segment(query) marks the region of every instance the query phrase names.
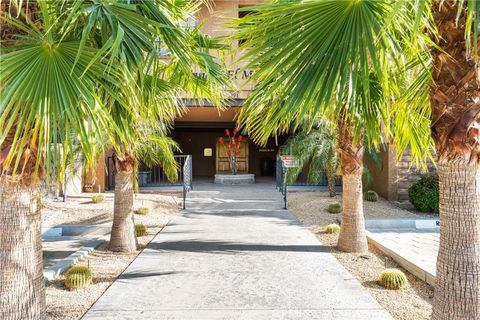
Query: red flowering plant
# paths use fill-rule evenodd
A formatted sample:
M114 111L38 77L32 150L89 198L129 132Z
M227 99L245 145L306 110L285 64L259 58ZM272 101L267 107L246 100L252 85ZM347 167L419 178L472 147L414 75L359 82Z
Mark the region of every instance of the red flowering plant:
M238 129L234 128L232 134L229 129L225 129L225 133L228 138L228 142L222 137L219 141L224 147L230 163L230 168L233 175L237 174L238 168L238 156L240 155L241 143L244 138L241 134L238 134Z

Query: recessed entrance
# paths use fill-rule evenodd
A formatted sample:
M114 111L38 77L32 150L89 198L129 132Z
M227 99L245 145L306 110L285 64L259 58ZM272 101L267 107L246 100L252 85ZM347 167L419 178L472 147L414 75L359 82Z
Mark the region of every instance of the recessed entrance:
M193 178L213 178L215 174L220 173L230 174L230 166L224 146L218 143L219 138L223 136L224 140L229 140L225 135L225 129L231 129L235 127L235 122L213 122L207 123L195 122L176 122L174 130L172 132L172 136L179 145L181 149L181 154L187 154L192 155L193 173ZM268 176L272 177L275 175L276 157L278 153L278 146L283 144L286 139L285 135L276 139L270 138L265 145L259 145L255 143L247 137L244 137L240 152L238 173L252 173L257 177Z

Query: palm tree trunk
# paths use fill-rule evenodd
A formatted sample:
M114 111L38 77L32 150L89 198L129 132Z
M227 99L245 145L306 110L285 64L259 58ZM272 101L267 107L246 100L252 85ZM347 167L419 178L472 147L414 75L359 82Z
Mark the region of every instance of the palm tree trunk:
M438 158L438 170L440 186L440 245L437 261L437 267L432 319L436 320L459 319L480 319L480 151L480 104L478 100L480 96L480 67L474 60L473 53L467 52L464 38L465 30L465 10L468 2L463 3L463 10L457 20L458 1L448 0L443 2L435 1L433 7L434 19L440 36L437 43L444 51L432 51L434 58L433 78L434 82L430 96L432 111L432 121L431 128Z
M41 232L41 195L37 181L43 174L43 163L41 163L35 176L37 150L35 145L25 147L19 159L19 163L24 164L19 168L15 169L13 164L8 164L6 160L15 138L16 121L0 146L0 319L10 320L25 319L46 319L46 308L45 287L43 275L43 262Z
M440 163L438 167L440 190L440 218L441 222L440 239L440 245L437 262L436 284L433 305L433 319L480 319L480 169L479 165L452 163Z
M326 169L326 175L328 186L329 191L329 195L330 197L334 197L336 196L335 183L335 170L330 163L328 163Z
M134 158L128 154L122 159L116 157L116 163L117 171L115 177L114 215L112 229L109 246L110 250L118 252L136 252L138 243L135 234L133 211L133 202L134 198L133 183L133 170Z
M342 199L343 205L343 212L342 216L341 229L337 245L338 249L347 252L364 252L368 251L368 247L365 229L363 210L362 176L363 166L363 147L360 142L354 143L353 134L353 130L346 119L342 117L339 121L339 147L341 155L340 164L342 177L343 193Z
M40 193L37 186L25 185L16 181L10 181L4 176L0 181L0 319L10 320L17 319L46 319L45 289L43 275L43 267L41 234Z

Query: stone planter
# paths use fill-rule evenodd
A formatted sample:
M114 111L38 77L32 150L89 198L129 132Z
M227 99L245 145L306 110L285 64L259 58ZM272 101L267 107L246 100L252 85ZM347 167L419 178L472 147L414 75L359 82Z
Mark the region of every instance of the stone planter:
M230 185L239 185L254 184L255 182L255 175L253 174L239 174L235 175L229 174L215 174L215 178L214 182L215 184Z

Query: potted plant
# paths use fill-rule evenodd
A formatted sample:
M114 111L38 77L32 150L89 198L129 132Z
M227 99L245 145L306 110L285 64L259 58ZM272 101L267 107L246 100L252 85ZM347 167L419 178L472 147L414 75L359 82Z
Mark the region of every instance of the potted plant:
M225 129L225 133L228 139L226 141L223 137L219 139L220 144L224 146L230 164L230 168L233 175L236 175L238 171L238 157L240 154L241 143L244 138L241 134L238 134L238 129L234 128L231 134L230 129Z

